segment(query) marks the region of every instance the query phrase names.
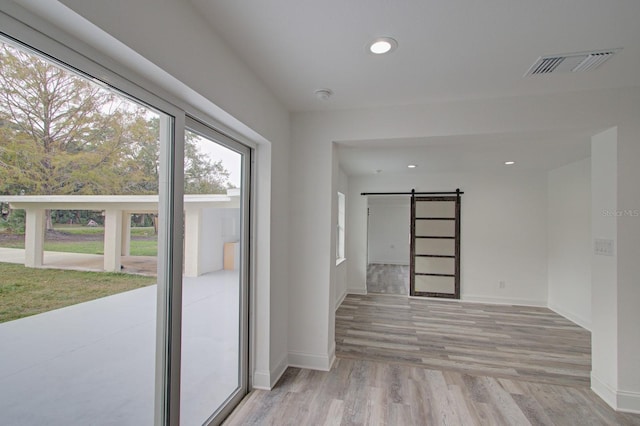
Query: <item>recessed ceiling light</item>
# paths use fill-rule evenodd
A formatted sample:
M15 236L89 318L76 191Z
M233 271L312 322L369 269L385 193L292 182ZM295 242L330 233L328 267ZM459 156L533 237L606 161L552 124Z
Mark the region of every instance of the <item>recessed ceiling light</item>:
M407 167L412 169L417 167L417 166L413 164L409 164Z
M515 163L515 161L505 161L504 164L507 165L514 165Z
M385 37L381 37L374 40L369 44L368 49L371 53L378 55L389 53L397 48L398 44L393 38Z

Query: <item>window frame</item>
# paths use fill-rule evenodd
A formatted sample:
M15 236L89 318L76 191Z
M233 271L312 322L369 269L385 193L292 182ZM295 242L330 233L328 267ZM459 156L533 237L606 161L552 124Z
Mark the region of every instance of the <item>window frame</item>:
M337 209L336 232L336 265L340 264L346 260L346 197L344 193L337 191Z

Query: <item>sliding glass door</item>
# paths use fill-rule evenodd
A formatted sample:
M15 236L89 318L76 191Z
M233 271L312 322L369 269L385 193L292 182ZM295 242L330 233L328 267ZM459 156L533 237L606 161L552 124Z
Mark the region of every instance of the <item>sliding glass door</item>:
M188 119L185 140L184 197L185 225L184 254L184 269L182 303L181 424L191 425L218 421L246 394L247 384L247 233L248 216L249 150L243 145L193 120Z
M159 98L0 12L0 342L0 424L41 425L109 424L128 425L189 425L218 424L246 394L248 383L248 304L250 148L187 116L185 111ZM29 46L18 41L23 36L29 39Z

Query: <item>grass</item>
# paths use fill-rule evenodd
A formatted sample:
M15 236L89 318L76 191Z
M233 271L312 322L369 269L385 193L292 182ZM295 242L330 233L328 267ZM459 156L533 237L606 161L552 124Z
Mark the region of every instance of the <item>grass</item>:
M104 227L91 227L75 225L65 225L57 224L53 227L55 231L63 232L68 234L77 235L100 235L104 234ZM130 227L132 237L154 237L154 227Z
M151 277L117 273L87 272L63 270L27 268L21 265L0 263L0 323L21 318L127 291L147 286L156 283L156 277Z
M45 241L44 246L44 251L93 254L104 254L104 245L102 240L97 241ZM130 247L130 255L135 256L157 256L157 241L151 240L131 240ZM0 244L1 247L10 248L19 248L24 249L24 241L13 241L11 242L5 242Z
M80 239L76 241L63 241L53 240L49 241L45 240L44 247L45 251L91 254L104 254L103 239L89 240ZM153 227L131 227L130 256L157 256L157 240L137 239L135 238L150 238L154 237L154 231ZM90 227L74 225L56 225L55 230L63 233L74 235L104 235L104 227ZM24 241L6 241L0 243L0 247L11 248L19 248L24 249Z

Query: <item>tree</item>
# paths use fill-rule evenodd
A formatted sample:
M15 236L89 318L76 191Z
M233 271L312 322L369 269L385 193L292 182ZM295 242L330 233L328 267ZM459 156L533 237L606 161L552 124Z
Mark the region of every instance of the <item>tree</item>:
M186 132L185 145L185 165L184 169L185 177L185 193L190 194L225 194L226 190L232 187L229 181L229 173L224 167L221 160L216 161L212 161L207 157L200 154L197 144L199 136L191 132Z
M55 64L6 44L0 43L0 194L15 194L65 195L74 194L152 194L158 192L159 144L159 118L154 112ZM201 155L193 137L187 137L185 152L186 191L192 193L220 193L227 189L229 174L220 162L212 162Z

